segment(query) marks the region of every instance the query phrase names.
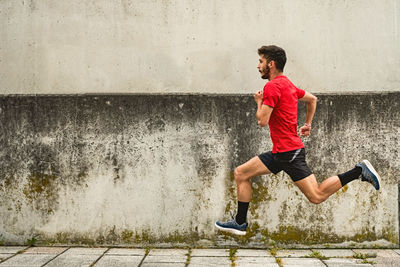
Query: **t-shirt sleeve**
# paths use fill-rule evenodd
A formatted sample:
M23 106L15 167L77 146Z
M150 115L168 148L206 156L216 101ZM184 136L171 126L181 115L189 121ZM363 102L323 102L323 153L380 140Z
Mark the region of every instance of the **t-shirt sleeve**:
M275 107L277 104L281 95L279 89L274 85L270 83L268 83L264 86L263 97L263 101L262 103L271 107Z
M297 91L297 96L299 100L301 98L304 97L305 93L305 91L301 89L297 88L296 87Z

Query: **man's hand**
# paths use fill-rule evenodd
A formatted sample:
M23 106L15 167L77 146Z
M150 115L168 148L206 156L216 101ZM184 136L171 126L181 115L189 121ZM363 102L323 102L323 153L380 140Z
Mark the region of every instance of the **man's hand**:
M299 129L300 136L306 137L310 135L311 130L311 126L310 124L306 124Z
M257 104L260 102L262 102L263 98L263 93L262 91L258 91L258 92L254 94L254 99Z

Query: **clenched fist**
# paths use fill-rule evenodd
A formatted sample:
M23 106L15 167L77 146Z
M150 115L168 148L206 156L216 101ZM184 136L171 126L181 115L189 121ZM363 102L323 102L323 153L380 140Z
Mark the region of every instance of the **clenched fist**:
M306 124L300 128L299 131L300 136L306 137L310 135L311 129L311 125L308 125Z
M261 102L262 102L263 98L263 93L262 91L258 91L258 92L254 94L254 99L256 103Z

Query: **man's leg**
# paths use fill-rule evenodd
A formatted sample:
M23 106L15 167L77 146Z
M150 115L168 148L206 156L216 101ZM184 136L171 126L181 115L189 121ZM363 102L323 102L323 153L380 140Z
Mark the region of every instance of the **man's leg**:
M235 169L234 174L237 189L238 209L235 219L238 224L241 225L246 222L248 208L252 193L251 178L261 175L267 174L271 173L271 172L260 159L257 155L245 163L241 165Z
M250 202L251 198L252 190L251 184L250 182L251 178L261 175L269 174L271 172L260 159L257 155L245 163L241 165L235 169L234 174L235 179L237 188L237 195L238 201L245 202Z
M245 235L247 226L246 219L248 207L249 203L251 199L252 190L250 181L253 177L265 174L269 174L271 172L260 159L258 156L256 156L245 163L236 168L234 172L235 182L236 180L238 203L238 211L236 217L230 221L224 222L217 221L215 225L217 229L238 235Z
M295 183L304 194L309 200L311 203L318 204L324 201L331 195L336 192L341 188L348 183L361 177L361 181L370 182L377 191L380 187L380 177L371 164L367 159L356 165L356 167L344 173L334 176L330 177L325 180L319 186L313 173L305 178L295 182Z
M342 188L342 184L338 176L334 176L330 177L325 180L319 185L313 173L311 175L301 180L295 182L295 183L308 199L311 203L318 204L324 201L331 195L336 192L341 188Z

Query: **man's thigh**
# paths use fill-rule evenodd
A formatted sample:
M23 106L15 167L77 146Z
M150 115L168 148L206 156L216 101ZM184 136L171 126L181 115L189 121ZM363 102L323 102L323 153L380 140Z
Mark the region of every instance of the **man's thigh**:
M312 174L307 177L302 179L295 182L296 185L302 192L307 198L313 197L313 196L317 195L318 185L318 183L314 174Z
M263 175L271 173L271 172L260 159L257 155L245 163L237 167L236 171L245 176L251 178L256 176Z

